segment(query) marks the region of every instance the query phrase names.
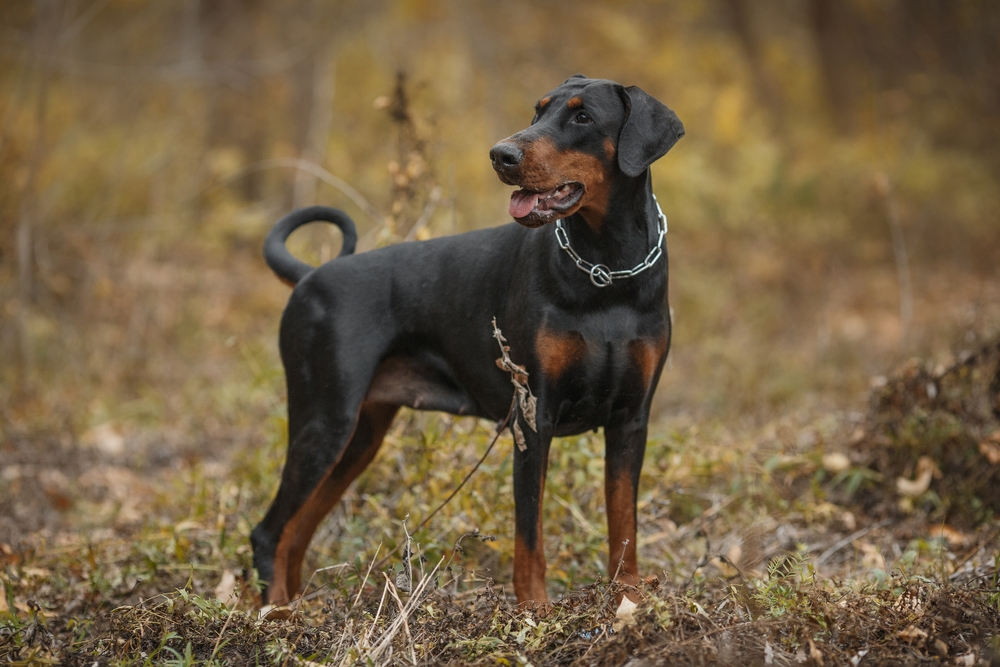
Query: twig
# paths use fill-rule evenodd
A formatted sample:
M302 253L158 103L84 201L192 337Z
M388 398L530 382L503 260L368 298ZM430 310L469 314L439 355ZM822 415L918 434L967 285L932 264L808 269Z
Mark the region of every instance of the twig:
M612 579L613 582L617 580L619 573L620 573L624 563L624 558L627 547L629 543L628 539L622 542L623 549L614 575Z
M424 527L464 486L485 460L495 445L500 435L510 422L512 417L514 405L513 402L506 416L496 428L496 432L486 450L480 459L473 467L462 481L443 502L438 505L430 514L421 521L417 528L418 531Z
M385 218L363 195L347 182L331 173L317 164L301 158L285 157L264 160L252 163L234 173L224 180L222 184L227 184L245 175L268 169L281 167L292 168L307 172L343 193L369 217L376 226L381 225Z
M878 523L859 530L842 539L827 549L816 559L815 564L817 566L823 563L830 557L844 547L856 540L875 530L883 527L891 522L891 519L886 519Z

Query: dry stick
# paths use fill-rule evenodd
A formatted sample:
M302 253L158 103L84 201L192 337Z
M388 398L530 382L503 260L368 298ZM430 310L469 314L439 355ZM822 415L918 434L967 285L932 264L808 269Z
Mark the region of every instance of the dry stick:
M272 158L252 163L232 174L223 181L221 185L225 185L245 175L273 168L294 168L308 173L340 191L346 196L370 218L376 226L380 226L384 221L384 216L359 192L351 185L315 163L301 158Z
M229 610L227 604L227 615L226 620L222 627L208 662L211 663L214 659L219 651L224 634L229 624L236 606L242 598L245 589L241 586L238 597L233 603L233 608Z
M516 395L505 418L497 427L495 435L482 456L462 481L445 500L440 503L431 513L420 522L414 532L421 530L447 503L451 501L464 486L483 463L494 447L500 435L510 422L516 405ZM396 554L403 545L398 545L376 564L377 567L382 567L392 556Z
M316 590L311 593L306 594L313 580L317 574L331 570L350 567L350 563L342 563L320 568L314 570L303 589L303 594L299 596L299 602L311 600L318 596L325 586L326 585L320 586Z
M423 528L464 486L485 460L496 443L500 435L503 431L510 423L516 404L516 397L512 402L509 410L506 416L497 428L496 433L490 443L483 455L462 481L444 501L440 504L426 517L422 521L417 527L417 531Z

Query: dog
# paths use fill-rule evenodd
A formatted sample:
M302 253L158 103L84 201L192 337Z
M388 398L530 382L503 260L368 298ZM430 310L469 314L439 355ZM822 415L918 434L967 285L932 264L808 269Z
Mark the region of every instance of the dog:
M400 406L501 420L510 413L518 443L513 453L515 512L514 589L519 605L547 605L541 507L551 438L604 428L610 571L627 585L639 584L636 548L636 503L651 401L670 346L671 326L667 296L666 222L652 193L649 167L683 137L684 127L672 110L638 88L576 74L539 100L530 126L493 146L489 156L501 182L515 187L508 209L514 222L494 228L353 254L357 236L349 216L335 209L311 206L279 219L264 243L265 260L277 276L294 287L280 324L280 351L286 374L288 401L288 449L279 489L267 513L251 534L255 566L264 585L263 603L286 604L300 591L302 558L317 527L351 483L373 459ZM284 244L292 230L315 220L338 225L345 239L339 257L316 268L294 258ZM512 376L497 367L498 347L490 322L495 318L532 396L534 415L512 407Z

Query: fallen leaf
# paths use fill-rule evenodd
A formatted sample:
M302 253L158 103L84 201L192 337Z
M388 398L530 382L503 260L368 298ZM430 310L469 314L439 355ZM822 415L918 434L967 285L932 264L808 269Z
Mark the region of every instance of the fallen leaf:
M623 595L622 600L616 612L616 618L612 625L613 631L618 632L623 628L635 622L634 613L638 605L627 597Z
M941 472L933 460L925 456L921 456L918 460L916 468L916 475L913 480L909 480L903 477L898 477L896 481L897 491L902 495L909 497L915 497L920 495L927 491L930 485L932 478L941 478Z
M845 454L838 452L826 454L822 456L822 464L825 469L832 473L838 473L848 469L851 464L850 460Z
M239 598L236 589L236 575L230 570L226 568L223 572L219 582L214 589L214 593L216 598L228 607L235 605Z
M994 433L988 438L978 444L979 452L988 460L991 465L995 465L1000 464L1000 431Z
M969 537L960 531L946 524L935 524L930 527L928 531L928 535L933 538L940 538L945 540L951 547L958 547L966 545L969 541Z
M824 659L822 653L815 644L811 637L808 641L809 645L809 655L810 659L812 659L814 663L820 667L823 667L824 663Z
M870 650L860 650L850 659L850 663L852 667L857 667L860 663L864 656L868 654Z
M960 656L956 656L955 660L955 664L964 667L972 667L976 662L976 656L974 652L970 652Z

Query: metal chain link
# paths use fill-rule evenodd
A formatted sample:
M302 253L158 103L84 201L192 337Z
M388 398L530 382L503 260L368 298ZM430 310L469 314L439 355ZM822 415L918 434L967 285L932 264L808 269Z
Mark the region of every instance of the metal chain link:
M615 280L633 277L652 267L659 260L663 253L663 242L667 227L667 219L653 194L658 216L658 235L656 245L649 253L643 262L631 269L612 271L606 266L602 264L593 264L585 260L571 247L567 232L562 223L561 219L555 222L555 234L559 245L570 257L578 268L589 275L591 282L597 287L607 287Z

